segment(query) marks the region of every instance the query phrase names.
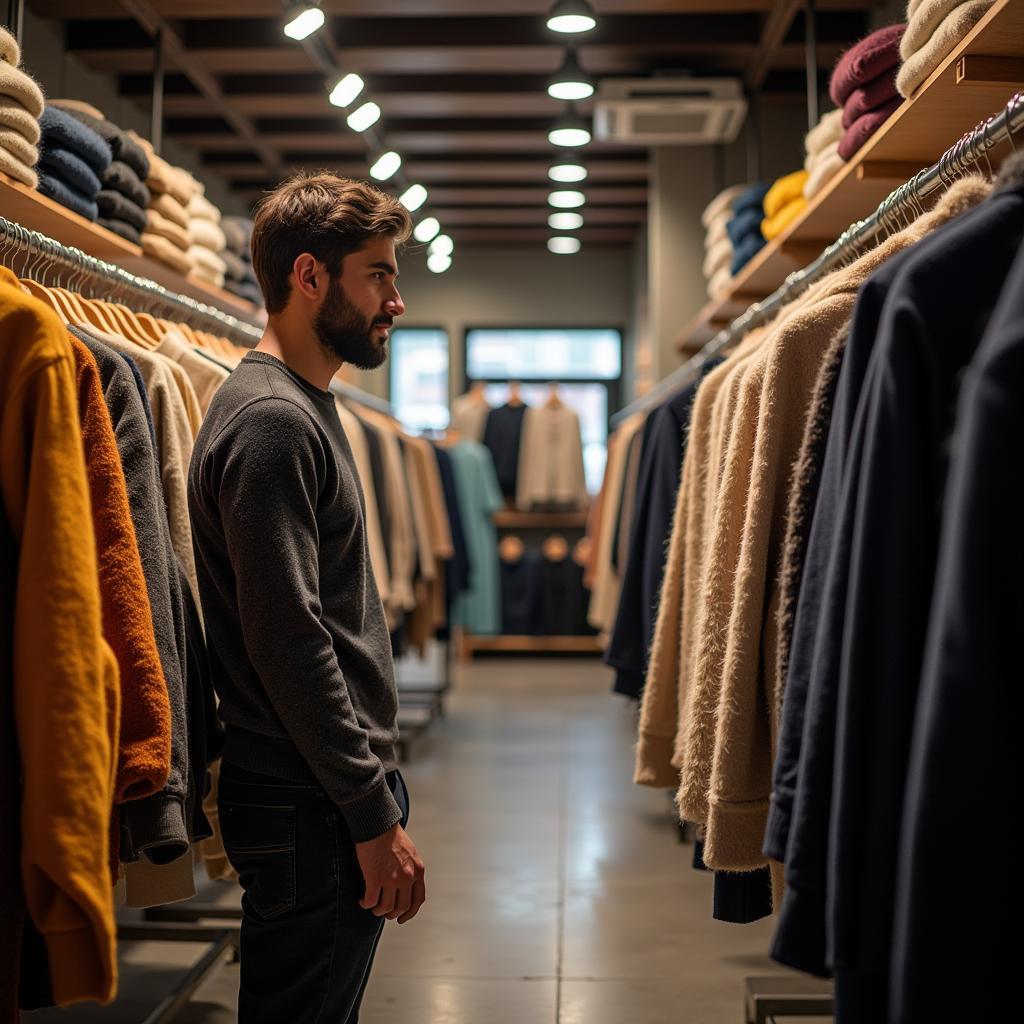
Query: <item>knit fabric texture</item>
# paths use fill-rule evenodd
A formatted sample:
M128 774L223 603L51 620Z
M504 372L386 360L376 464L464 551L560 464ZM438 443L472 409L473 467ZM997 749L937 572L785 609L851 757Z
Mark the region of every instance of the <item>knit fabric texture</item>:
M224 282L225 265L220 256L204 246L194 245L188 249L188 257L193 265L194 272L202 276L207 280L221 288Z
M39 162L40 168L59 178L72 188L90 199L94 199L102 186L99 178L89 165L74 152L61 146L51 146L44 136Z
M784 232L807 208L808 202L803 194L801 185L801 191L799 195L788 203L772 216L764 219L761 226L762 233L766 241L770 241ZM804 184L809 177L806 172L800 172L803 176Z
M76 120L72 115L56 107L48 105L40 117L40 124L43 134L45 149L58 147L71 151L89 166L98 175L102 174L109 166L112 160L111 148L102 137Z
M902 103L900 98L896 97L887 104L860 117L845 131L838 147L838 153L841 158L848 161L852 158Z
M149 162L144 152L121 128L104 118L94 116L81 108L75 101L60 99L48 101L52 105L68 113L86 127L100 135L110 146L113 160L127 164L141 181L145 181L149 171Z
M147 222L146 211L119 192L107 189L103 189L97 194L96 199L99 214L101 218L119 220L131 225L139 233L146 228Z
M100 226L118 235L125 240L141 247L141 236L140 232L134 225L118 219L99 216L96 223Z
M149 162L149 174L145 183L154 194L168 193L180 204L187 204L192 194L191 177L185 177L185 173L174 167L154 152L151 142L129 129L125 134L143 150Z
M38 148L30 143L20 132L6 128L0 128L0 147L6 150L10 155L23 164L29 167L34 167L39 161L40 154Z
M167 192L158 194L151 193L149 208L155 211L181 228L187 233L189 218L185 207Z
M9 63L0 61L0 96L6 96L19 102L33 118L38 118L43 114L45 103L43 94L39 86L28 74Z
M745 210L754 209L762 213L764 198L771 186L771 182L759 182L745 188L735 200L732 206L733 215L737 216Z
M219 255L225 265L225 273L226 279L241 281L246 280L253 276L252 266L227 247Z
M41 131L37 118L30 114L21 102L6 95L0 94L0 127L8 128L19 133L32 145L38 145L41 138Z
M748 234L735 249L730 269L733 276L737 275L750 260L754 258L766 243L758 227L758 232L754 234Z
M859 86L867 84L899 63L899 46L906 27L900 24L886 27L878 30L856 44L843 54L832 74L830 85L830 95L836 106L843 106L851 93Z
M21 57L20 48L16 39L6 28L0 26L0 60L16 67L21 63Z
M185 253L190 245L187 231L176 223L163 216L154 208L146 210L146 221L144 228L147 232L165 238Z
M734 203L745 190L747 186L743 184L738 184L725 189L713 198L702 213L701 220L702 226L707 227L722 214L731 210Z
M724 240L728 240L727 224L732 215L728 209L719 214L716 218L710 225L705 238L705 250L709 250Z
M38 177L34 169L20 161L0 144L0 171L30 188L34 189L38 188Z
M805 138L805 151L812 156L820 152L839 139L842 131L841 125L842 109L829 111L821 117L817 125L808 132Z
M738 248L741 243L745 241L747 237L752 235L761 239L760 225L763 218L763 209L759 206L754 208L748 208L734 216L727 224L728 235L734 247Z
M101 177L103 188L119 192L128 199L136 206L144 209L148 206L150 199L150 194L148 189L142 182L134 170L128 164L115 159Z
M58 102L61 107L69 112L84 113L97 120L105 120L105 114L93 105L81 100L67 99L61 99Z
M837 140L819 154L813 163L804 191L805 198L810 199L823 189L828 182L842 169L846 162L838 153L839 142Z
M766 218L772 218L791 202L802 196L804 186L808 176L807 172L802 169L790 173L778 179L772 186L765 197L763 205L764 214Z
M69 186L65 181L46 172L40 172L38 176L38 191L88 220L95 221L98 216L98 209L94 198L86 196Z
M186 253L180 248L165 238L148 232L142 232L141 239L144 252L183 274L188 274L191 269L191 263Z
M946 17L957 7L962 5L966 0L917 0L908 5L907 18L907 28L900 45L900 55L904 63L916 52L925 46Z
M731 262L733 248L730 239L726 238L707 251L702 268L702 275L709 280L715 276L723 267L727 268Z
M939 25L925 44L904 62L897 77L897 88L901 97L909 97L917 90L954 48L974 27L993 5L994 0L971 0L954 8Z
M858 118L890 102L899 95L896 86L896 74L895 69L885 72L872 82L857 88L849 96L842 110L842 127L845 132Z
M188 233L191 244L205 248L215 253L220 253L225 247L225 236L219 225L210 220L197 218L190 221Z
M189 201L187 211L191 220L203 220L219 225L221 220L221 211L201 193L195 192Z

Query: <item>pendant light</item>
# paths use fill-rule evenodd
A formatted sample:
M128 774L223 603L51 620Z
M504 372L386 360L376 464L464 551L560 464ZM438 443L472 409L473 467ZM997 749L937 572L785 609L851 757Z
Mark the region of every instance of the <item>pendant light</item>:
M414 237L417 242L424 243L430 242L440 232L440 222L433 216L422 219L416 226L413 233Z
M586 180L588 172L585 166L576 162L559 162L549 168L548 175L551 180L560 183L574 183Z
M592 6L585 0L558 0L552 7L547 20L547 27L553 31L565 34L578 34L592 30L596 25L596 20Z
M582 192L575 190L560 190L549 193L548 200L550 206L560 209L573 209L584 205L585 201L585 197Z
M445 256L450 257L454 250L454 243L450 236L442 234L435 237L428 248L428 254L431 256Z
M583 226L584 219L581 213L565 211L563 212L555 212L549 215L548 220L548 226L554 230L560 231L575 230Z
M378 121L381 116L381 108L375 103L371 101L365 103L347 117L347 123L353 131L362 132L366 130Z
M548 137L550 142L555 145L570 148L584 146L591 141L591 133L589 125L576 111L574 104L569 103L563 113L556 121L549 132Z
M380 155L371 167L369 173L376 180L381 181L385 181L392 177L402 165L402 160L399 154L393 151L389 151Z
M589 98L595 92L593 79L580 66L573 48L567 48L565 59L561 67L548 83L548 94L555 99L569 101L576 101Z
M400 202L411 212L415 212L426 202L428 195L427 189L423 186L419 184L412 184L399 198Z
M554 236L549 239L547 243L547 248L551 253L561 255L574 254L580 251L581 243L579 239L571 236Z
M324 25L326 18L319 5L310 3L299 3L293 5L288 12L288 20L283 29L285 35L297 41L302 41L317 31Z
M364 87L364 80L357 74L348 74L338 81L329 96L330 104L340 107L348 107L360 94Z
M449 269L452 264L452 256L436 253L429 256L427 261L428 269L435 274L443 273Z

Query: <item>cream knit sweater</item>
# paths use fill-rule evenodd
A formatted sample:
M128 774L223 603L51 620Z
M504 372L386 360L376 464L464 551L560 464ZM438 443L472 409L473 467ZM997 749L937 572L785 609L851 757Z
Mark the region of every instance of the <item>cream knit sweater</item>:
M937 26L924 43L906 58L898 73L896 83L899 94L905 98L910 97L975 26L994 4L995 0L970 0L953 8ZM922 2L918 7L908 27L908 35L914 26L915 19L925 17L929 11L927 4Z

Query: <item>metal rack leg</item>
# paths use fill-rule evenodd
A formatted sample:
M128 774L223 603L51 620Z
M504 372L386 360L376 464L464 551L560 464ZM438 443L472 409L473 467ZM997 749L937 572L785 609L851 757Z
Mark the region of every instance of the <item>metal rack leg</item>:
M145 1019L141 1024L169 1024L188 1003L192 995L205 979L218 965L225 952L237 948L238 934L235 930L223 931L219 940L214 943L208 951L191 969L173 991L163 998L156 1008Z

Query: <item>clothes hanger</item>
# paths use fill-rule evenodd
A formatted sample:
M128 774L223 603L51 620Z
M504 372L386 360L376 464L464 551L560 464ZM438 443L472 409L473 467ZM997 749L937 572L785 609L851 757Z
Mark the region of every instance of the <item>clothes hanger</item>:
M521 396L520 385L518 382L509 382L509 395L507 404L512 407L520 407L525 404Z
M558 383L552 382L550 386L549 394L545 403L545 408L550 409L557 409L562 407L564 403L559 393Z

